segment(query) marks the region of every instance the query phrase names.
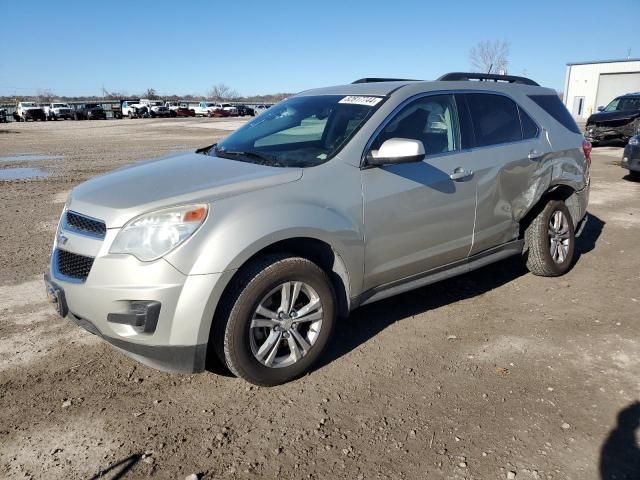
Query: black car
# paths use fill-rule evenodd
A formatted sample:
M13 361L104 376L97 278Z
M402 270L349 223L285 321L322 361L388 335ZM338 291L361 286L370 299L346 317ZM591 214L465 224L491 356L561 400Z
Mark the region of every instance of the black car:
M7 110L3 108L4 109L0 109L0 123L7 123Z
M244 116L248 115L251 116L255 116L255 112L254 109L246 105L237 105L235 106L237 109L239 117L240 116Z
M624 150L621 166L629 171L630 178L634 180L640 180L640 134L630 139Z
M101 119L106 120L107 116L105 111L100 104L85 104L77 107L74 113L74 120L86 120Z
M640 92L623 95L616 98L605 107L598 107L599 113L592 114L588 119L586 125L586 137L594 144L601 141L619 139L626 141L633 136L640 133Z

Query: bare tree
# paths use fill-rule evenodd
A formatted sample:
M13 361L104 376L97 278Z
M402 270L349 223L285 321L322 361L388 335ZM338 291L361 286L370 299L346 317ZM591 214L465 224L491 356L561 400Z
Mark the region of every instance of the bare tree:
M43 103L51 103L56 96L53 92L47 89L43 90L39 90L37 93L38 102Z
M507 69L510 46L509 42L498 40L490 41L486 40L480 42L470 50L469 55L471 66L476 71L484 73L506 73Z
M147 99L154 100L158 98L158 96L156 90L152 88L148 88L144 94L144 98L149 98Z
M213 86L209 93L209 97L216 101L221 101L233 99L238 98L239 96L238 92L230 87L223 83L218 84Z

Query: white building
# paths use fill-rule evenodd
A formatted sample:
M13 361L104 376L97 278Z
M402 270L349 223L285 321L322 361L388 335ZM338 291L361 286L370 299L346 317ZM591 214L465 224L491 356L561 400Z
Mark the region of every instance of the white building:
M631 92L640 92L640 59L624 59L622 60L610 60L587 62L568 63L565 81L564 96L564 104L577 120L586 120L592 112L596 112L598 106L605 106L616 97Z

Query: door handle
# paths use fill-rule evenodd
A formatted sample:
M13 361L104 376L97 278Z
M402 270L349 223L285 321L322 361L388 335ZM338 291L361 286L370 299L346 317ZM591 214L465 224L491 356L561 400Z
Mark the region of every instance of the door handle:
M473 173L474 172L470 170L468 171L461 167L458 167L454 169L454 171L449 176L451 180L456 181L463 181L467 179L472 177Z
M533 160L537 160L543 156L544 155L536 150L537 149L532 149L527 156L528 159Z

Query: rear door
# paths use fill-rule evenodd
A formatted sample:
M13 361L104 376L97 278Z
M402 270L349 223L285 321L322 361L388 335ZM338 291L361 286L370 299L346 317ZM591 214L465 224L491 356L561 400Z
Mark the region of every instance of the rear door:
M471 152L462 149L458 111L454 94L434 94L421 97L410 102L391 117L373 141L370 150L377 150L383 142L392 138L407 138L423 141L426 157L424 161L364 169L362 173L365 239L365 290L412 276L466 258L472 245L476 190L472 166Z
M472 255L513 240L519 236L519 225L517 221L530 204L530 198L537 193L531 190L541 162L550 149L542 130L527 112L507 95L489 92L458 94L459 103L466 103L473 128L474 139L473 164L477 185L477 208Z

